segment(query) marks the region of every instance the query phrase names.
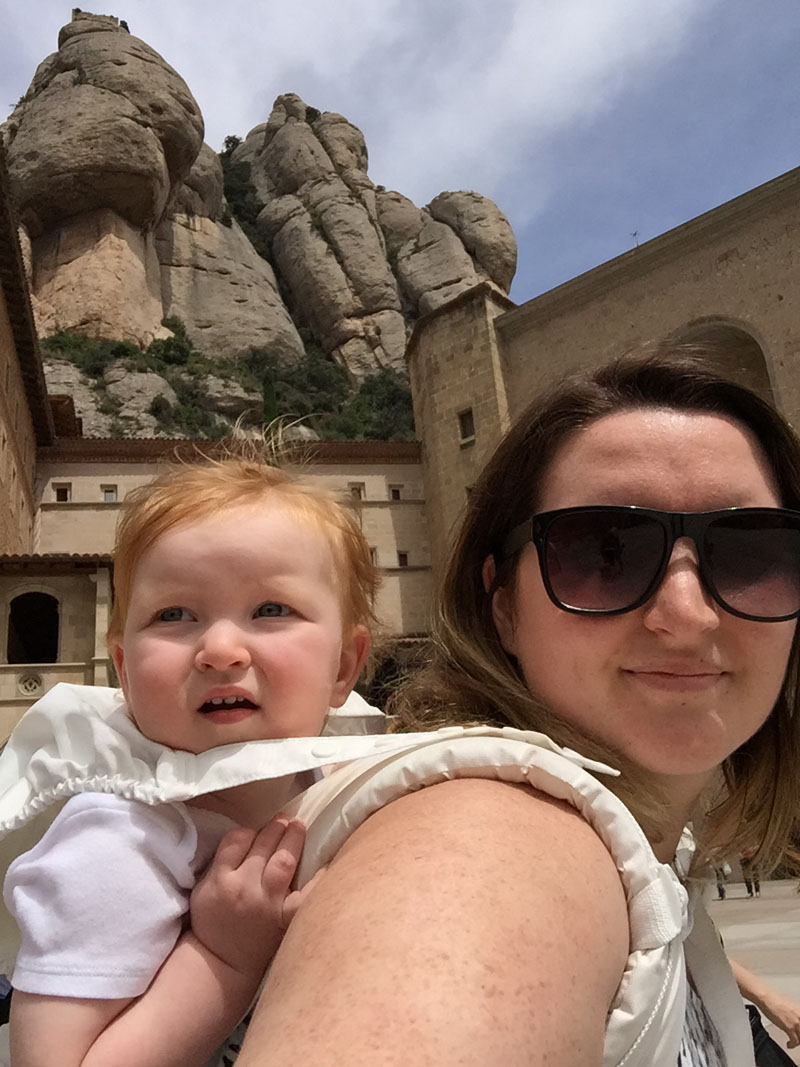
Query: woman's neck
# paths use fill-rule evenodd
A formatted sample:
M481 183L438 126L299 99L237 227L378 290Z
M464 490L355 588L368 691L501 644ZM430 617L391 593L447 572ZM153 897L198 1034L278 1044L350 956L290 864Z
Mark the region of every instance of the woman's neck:
M660 778L658 783L667 802L666 806L661 839L652 845L654 854L660 862L670 864L674 861L679 841L686 826L696 818L700 799L714 775L713 773L686 777L671 776Z
M311 784L311 777L307 772L278 778L260 780L202 795L188 801L189 805L222 814L241 826L259 830L291 800Z

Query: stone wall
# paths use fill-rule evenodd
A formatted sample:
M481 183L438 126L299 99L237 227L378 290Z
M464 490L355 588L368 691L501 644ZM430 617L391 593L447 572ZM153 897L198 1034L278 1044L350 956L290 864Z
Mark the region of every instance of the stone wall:
M25 394L10 320L3 290L0 285L0 553L24 554L32 550L34 537L35 509L32 484L36 452L36 442L33 425Z
M753 340L763 354L762 370L732 363L729 370L757 388L765 377L777 402L793 422L800 426L800 318L795 295L800 284L800 167L517 308L497 321L498 339L503 356L512 418L545 383L576 367L592 365L645 340L686 333L699 340L723 326Z
M308 479L337 494L356 496L360 502L358 512L365 536L386 579L378 595L377 613L385 632L395 635L419 634L427 629L427 606L430 595L430 557L426 513L422 490L422 473L419 463L379 463L319 464L308 467ZM38 481L40 523L35 550L39 553L112 553L115 528L122 501L130 490L153 479L159 462L125 464L111 458L103 462L41 462ZM105 502L104 498L110 487L116 491L117 501ZM57 500L58 490L70 499Z
M414 330L407 354L417 430L422 442L426 508L428 517L433 568L442 566L450 533L462 513L467 493L508 424L508 404L494 328L495 319L514 304L490 284L483 283L420 320Z
M107 617L108 596L107 567L87 568L78 573L70 573L68 563L50 568L42 560L30 572L0 573L0 740L6 737L23 711L59 681L83 684L109 684L112 674L104 640ZM12 600L26 593L45 593L58 602L58 645L56 662L40 663L8 663L8 632Z
M44 553L82 552L96 554L111 553L121 503L130 490L151 480L155 472L155 464L73 463L57 464L41 463L38 471L37 486L40 519L36 542L36 552ZM116 501L105 500L110 489L116 494ZM70 499L57 500L59 490Z

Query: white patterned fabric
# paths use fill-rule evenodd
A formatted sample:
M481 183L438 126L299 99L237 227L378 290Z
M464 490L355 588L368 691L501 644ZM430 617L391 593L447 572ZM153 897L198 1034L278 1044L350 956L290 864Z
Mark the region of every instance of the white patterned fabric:
M717 1030L691 982L688 982L687 1000L684 1030L678 1060L678 1067L726 1067L725 1056Z

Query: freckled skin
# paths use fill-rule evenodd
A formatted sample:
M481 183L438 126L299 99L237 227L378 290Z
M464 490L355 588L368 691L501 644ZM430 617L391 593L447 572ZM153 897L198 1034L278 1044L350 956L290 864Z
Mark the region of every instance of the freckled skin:
M572 808L517 786L476 780L460 780L433 786L398 800L374 815L349 840L290 929L276 960L238 1062L244 1067L260 1067L290 1058L327 1067L439 1067L443 1065L528 1067L547 1064L594 1067L601 1062L605 1018L627 958L627 908L618 874L603 843ZM563 1026L563 1003L571 1003L569 1026Z

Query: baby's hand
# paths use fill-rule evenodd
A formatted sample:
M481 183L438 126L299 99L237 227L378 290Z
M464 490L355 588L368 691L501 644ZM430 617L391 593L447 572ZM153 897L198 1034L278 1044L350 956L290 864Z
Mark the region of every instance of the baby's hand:
M241 828L231 831L222 839L212 862L192 892L190 902L191 931L205 947L234 969L243 973L262 973L274 955L293 915L298 894L289 892L305 841L305 828L301 822L279 814L259 832Z

